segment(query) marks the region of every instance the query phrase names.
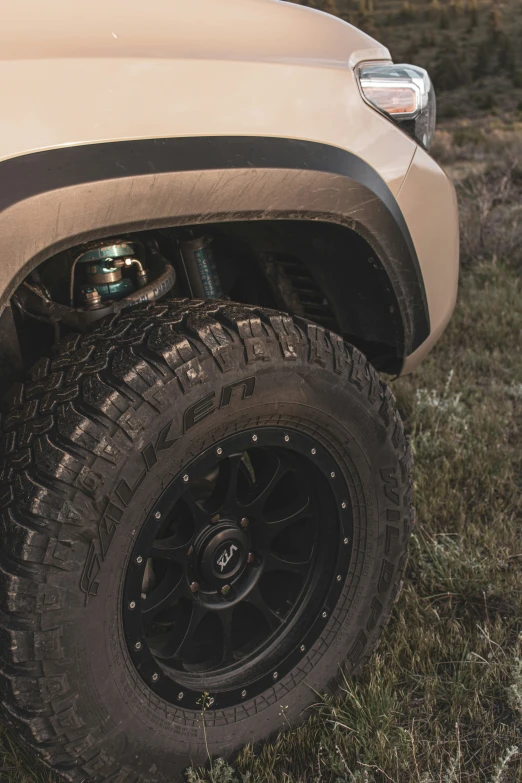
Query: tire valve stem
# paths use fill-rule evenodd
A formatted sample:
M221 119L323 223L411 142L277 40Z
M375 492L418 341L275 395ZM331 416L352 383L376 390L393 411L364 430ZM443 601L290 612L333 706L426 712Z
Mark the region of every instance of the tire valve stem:
M249 564L253 564L255 561L255 555L253 552L249 552L247 558L247 563Z

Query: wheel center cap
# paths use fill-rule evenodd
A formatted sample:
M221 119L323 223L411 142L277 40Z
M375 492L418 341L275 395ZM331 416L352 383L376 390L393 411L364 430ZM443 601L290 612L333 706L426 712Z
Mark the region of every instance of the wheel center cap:
M243 570L247 562L248 548L248 542L244 533L233 523L226 523L206 533L201 542L197 552L198 565L203 581L209 585L218 588L236 578Z
M214 570L222 575L226 576L234 572L241 558L242 553L241 548L237 542L228 542L218 549L214 556Z

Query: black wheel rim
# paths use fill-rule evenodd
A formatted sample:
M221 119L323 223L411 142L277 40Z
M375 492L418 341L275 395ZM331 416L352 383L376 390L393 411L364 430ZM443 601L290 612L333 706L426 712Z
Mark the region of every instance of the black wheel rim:
M348 486L336 458L314 436L278 427L262 427L232 435L203 452L175 477L148 514L138 536L128 566L124 589L123 626L129 652L140 677L163 699L190 709L201 709L202 694L206 692L206 708L230 707L262 692L282 678L308 652L321 633L337 603L348 572L352 538L352 510Z

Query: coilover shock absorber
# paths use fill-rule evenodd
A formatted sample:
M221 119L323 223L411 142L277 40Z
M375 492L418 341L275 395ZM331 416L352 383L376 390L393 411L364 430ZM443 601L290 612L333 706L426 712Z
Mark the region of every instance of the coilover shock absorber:
M192 230L187 237L179 240L179 247L182 262L185 268L186 275L190 289L191 296L195 298L203 298L218 299L224 297L220 282L212 248L212 239L207 236L194 237Z
M120 300L132 293L138 288L142 288L147 284L148 275L141 262L136 256L134 244L122 240L104 244L89 250L76 259L75 267L80 264L84 272L84 283L81 289L81 295L82 301L89 310L101 307L106 300ZM133 268L137 271L134 277L123 276L123 270Z

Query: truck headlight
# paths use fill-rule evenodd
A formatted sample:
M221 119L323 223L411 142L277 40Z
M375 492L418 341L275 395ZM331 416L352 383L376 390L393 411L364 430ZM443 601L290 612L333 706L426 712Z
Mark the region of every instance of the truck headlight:
M355 71L364 100L399 125L428 150L434 134L436 119L436 101L434 89L427 72L419 67L406 64L380 63L364 63Z

